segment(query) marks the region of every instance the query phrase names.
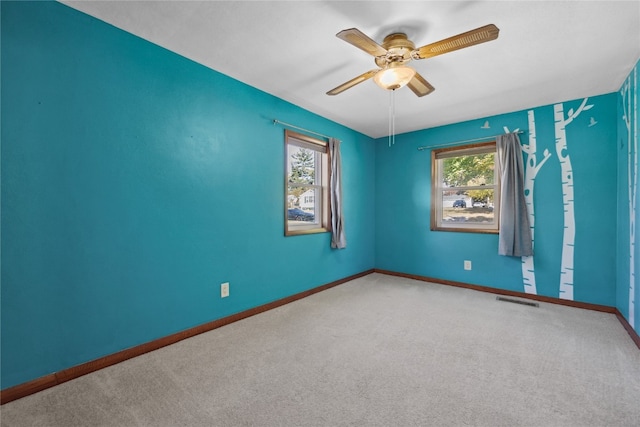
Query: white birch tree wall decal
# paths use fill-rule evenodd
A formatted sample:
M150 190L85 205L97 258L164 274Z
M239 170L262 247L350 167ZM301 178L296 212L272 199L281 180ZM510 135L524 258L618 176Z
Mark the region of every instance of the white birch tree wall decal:
M537 157L537 146L534 110L528 110L529 144L522 144L522 150L526 155L524 177L524 189L525 201L527 208L532 240L532 247L535 243L535 232L534 185L536 176L543 164L551 157L551 153L545 148L542 159L538 164ZM535 274L534 255L530 256L522 256L522 271L524 291L529 294L537 294L537 290ZM510 132L507 127L503 127L506 134ZM513 132L518 132L518 128Z
M634 79L633 86L634 91L632 100L631 88L632 88L631 76L628 77L621 89L623 112L623 121L627 129L628 180L629 232L629 307L628 322L635 329L635 234L636 203L638 176L638 156L637 152L638 146L637 123L637 67L635 67L633 75ZM632 122L630 114L634 115L634 134L633 136L631 126Z
M532 245L535 250L535 220L534 197L534 189L535 179L540 169L551 156L551 154L548 149L544 150L542 159L538 162L537 153L537 146L534 110L528 110L529 144L523 144L522 149L526 156L524 183L525 202L527 207L532 241ZM537 290L535 274L534 255L521 257L522 261L522 272L524 289L525 293L533 294L537 294Z
M560 278L559 295L560 299L574 300L574 288L573 283L574 261L575 226L574 199L574 191L573 186L574 182L571 161L567 143L566 128L581 112L591 109L594 105L586 105L588 98L585 98L580 105L577 110L570 109L567 114L566 119L564 113L564 103L554 104L555 138L556 153L558 157L561 169L561 179L563 195L564 217L564 226Z

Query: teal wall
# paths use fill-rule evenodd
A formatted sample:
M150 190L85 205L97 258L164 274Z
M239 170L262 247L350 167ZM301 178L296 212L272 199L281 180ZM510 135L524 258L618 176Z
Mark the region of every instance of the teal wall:
M618 95L617 114L618 136L618 225L617 284L616 307L633 327L637 332L640 319L640 241L636 226L640 223L640 206L638 202L638 153L638 73L640 66L640 60L624 82Z
M564 207L560 161L556 148L555 108L562 108L565 118L575 114L573 121L566 125L567 149L561 156L569 155L573 169L575 232L573 267L574 300L583 302L614 306L616 301L616 155L616 93L587 99L582 109L583 99L535 108L396 136L395 145L389 147L387 137L376 142L376 268L521 292L524 288L521 258L498 256L498 235L436 231L430 231L431 150L417 151L418 147L435 145L497 134L518 129L525 131L520 137L523 144L529 144L532 126L536 136L538 172L535 178L534 198L535 212L535 271L538 295L559 298L560 274L563 262ZM463 269L463 260L472 260L472 271ZM486 121L491 128L483 129ZM548 158L543 164L546 149Z
M11 386L373 268L394 271L523 292L522 259L497 256L497 235L429 231L430 151L416 148L522 129L522 142L528 144L535 127L539 170L535 178L535 274L538 294L557 298L563 261L564 206L554 110L561 107L565 118L580 111L566 129L568 153L573 167L575 224L574 300L617 307L629 320L630 231L627 168L629 137L622 116L623 92L582 99L400 135L391 148L385 138L376 141L225 76L55 2L0 2L2 79L1 116L2 265L1 276L1 389ZM274 118L342 139L345 224L349 247L331 251L329 234L283 237L283 128L271 124ZM219 284L231 282L231 297L219 299ZM463 270L463 259L473 261L472 271ZM631 93L637 93L637 81L631 72ZM637 130L637 113L630 126ZM640 271L637 253L633 265Z
M1 388L11 386L373 268L374 264L374 181L375 151L373 140L218 73L56 2L1 2L2 113L1 146L2 187ZM348 248L331 251L329 234L284 237L284 129L271 123L274 118L342 139L345 224ZM231 297L219 299L219 285L229 280Z

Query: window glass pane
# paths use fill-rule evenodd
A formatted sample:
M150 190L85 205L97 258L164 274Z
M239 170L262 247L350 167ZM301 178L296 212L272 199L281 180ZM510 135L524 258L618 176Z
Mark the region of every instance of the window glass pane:
M314 138L287 130L285 136L285 236L291 236L326 232L330 231L330 203L328 199L328 179L329 175L328 144Z
M445 148L432 151L432 189L431 226L432 230L494 233L498 231L499 203L499 178L496 167L495 142L490 142L479 144L472 144L465 146Z
M289 145L288 154L288 159L287 163L288 167L288 182L291 183L312 185L316 183L316 156L321 155L317 152L306 148L299 147L294 145Z
M319 197L320 193L320 189L316 187L289 185L287 193L287 219L290 226L316 224L319 217L318 213L321 212L320 207L321 198Z
M442 165L442 171L443 187L449 187L477 186L484 185L492 185L494 182L494 173L495 157L494 153L486 153L482 154L465 155L441 159Z
M479 225L486 225L494 223L495 219L494 212L494 189L481 189L483 190L453 191L445 190L441 192L442 222L443 226L464 224Z

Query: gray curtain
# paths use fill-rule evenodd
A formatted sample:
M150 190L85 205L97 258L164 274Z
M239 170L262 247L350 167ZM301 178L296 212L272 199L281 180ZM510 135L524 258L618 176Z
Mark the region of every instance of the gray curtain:
M341 166L340 141L334 138L329 138L328 144L331 164L330 181L329 190L330 190L332 230L331 235L331 247L341 249L346 247L346 240L343 223L344 221L342 211L342 191Z
M533 256L533 250L531 233L524 193L524 178L523 159L518 133L508 133L510 134L499 135L496 140L497 148L498 165L501 179L500 188L499 249L499 255L512 256Z

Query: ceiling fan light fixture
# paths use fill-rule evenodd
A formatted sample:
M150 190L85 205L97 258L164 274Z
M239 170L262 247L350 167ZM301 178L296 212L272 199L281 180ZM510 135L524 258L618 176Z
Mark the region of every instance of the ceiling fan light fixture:
M378 86L386 90L393 90L398 89L408 84L417 72L412 68L401 64L391 63L374 75L373 79Z

